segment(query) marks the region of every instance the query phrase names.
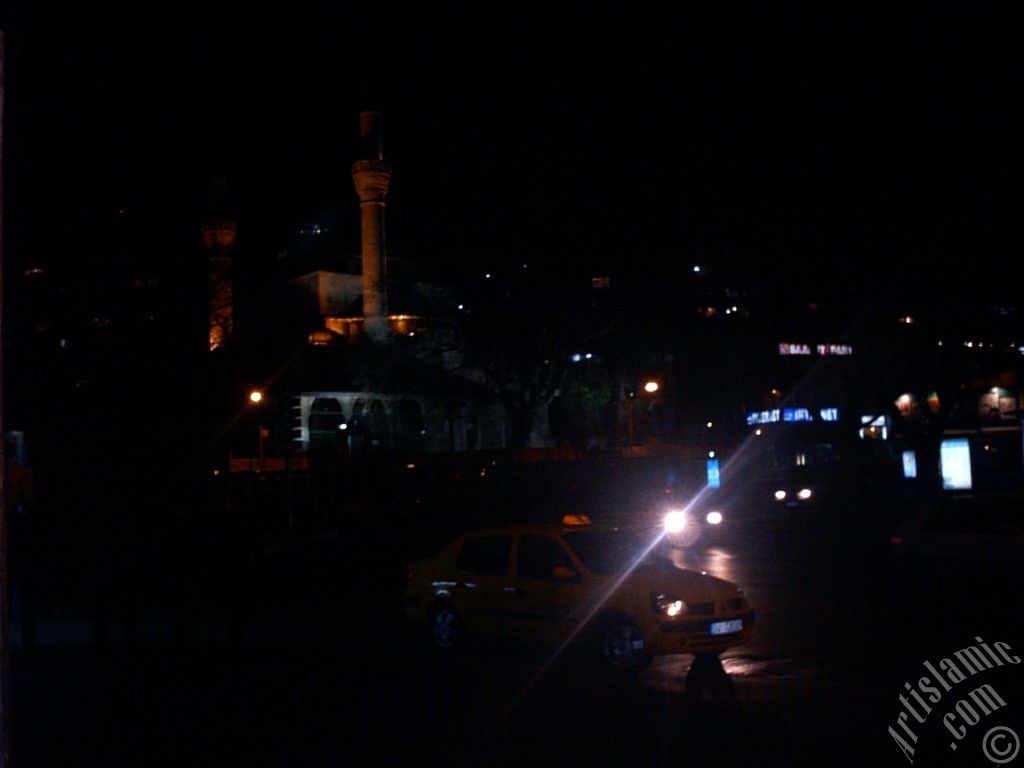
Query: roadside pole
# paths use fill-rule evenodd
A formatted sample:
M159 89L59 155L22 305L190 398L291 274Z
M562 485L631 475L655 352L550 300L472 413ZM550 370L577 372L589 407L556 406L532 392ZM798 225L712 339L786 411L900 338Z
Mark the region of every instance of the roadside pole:
M3 169L3 152L5 44L4 33L0 29L0 768L6 768L10 765L9 722L10 693L9 678L9 587L7 565L6 470L6 441L4 403L4 386L5 370L3 356L4 327L3 318L5 307L3 299L4 244Z

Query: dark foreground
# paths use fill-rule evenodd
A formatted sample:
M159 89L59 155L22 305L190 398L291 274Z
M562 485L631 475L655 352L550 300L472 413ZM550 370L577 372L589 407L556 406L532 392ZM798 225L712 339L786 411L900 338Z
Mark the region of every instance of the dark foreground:
M893 563L882 548L863 548L841 530L804 530L751 526L726 542L679 556L689 566L721 572L746 587L758 611L754 640L722 657L737 694L735 702L695 701L684 694L690 656L659 660L637 679L598 673L576 658L553 659L520 647L475 645L459 656L438 658L402 621L394 572L381 573L380 547L328 539L284 549L262 562L242 613L221 602L202 602L183 617L180 603L140 602L127 634L120 615L111 615L104 642L89 604L41 604L35 647L24 648L16 625L12 655L12 757L14 766L315 766L348 764L364 766L644 766L909 765L989 765L981 741L997 724L1020 732L1024 698L1020 667L1007 664L978 674L946 692L923 723L907 720L918 738L908 756L890 733L927 660L936 663L979 638L1006 643L1021 656L1019 565L984 560ZM991 684L1005 702L955 738L941 719L983 682Z

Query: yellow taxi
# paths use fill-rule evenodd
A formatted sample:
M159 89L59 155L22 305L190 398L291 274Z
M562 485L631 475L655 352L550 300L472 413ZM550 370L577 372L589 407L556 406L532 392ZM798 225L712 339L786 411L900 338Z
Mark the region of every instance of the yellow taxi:
M668 654L715 654L750 641L754 617L753 608L738 585L703 573L682 569L658 554L662 536L645 536L624 528L594 526L586 517L568 516L559 524L512 525L465 533L441 548L435 556L410 563L406 589L406 615L415 625L428 627L432 642L440 651L458 648L467 633L564 646L571 644L591 651L609 669L640 671L656 656Z

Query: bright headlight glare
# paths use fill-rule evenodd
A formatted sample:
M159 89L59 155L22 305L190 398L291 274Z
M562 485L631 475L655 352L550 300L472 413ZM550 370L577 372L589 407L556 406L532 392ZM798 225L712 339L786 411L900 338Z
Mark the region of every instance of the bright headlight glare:
M675 599L662 593L651 593L652 609L657 613L663 613L671 618L682 614L685 609L685 602Z
M813 494L811 489L807 488L802 488L798 493L798 498L802 500L806 500L810 498Z
M707 514L706 519L707 523L711 525L717 525L721 523L723 519L723 517L721 513L717 511L712 511Z
M786 497L786 492L783 490L776 490L774 494L774 498L778 501L783 501Z
M686 518L685 513L679 510L674 510L666 514L663 520L663 524L665 532L671 534L680 533L686 526Z

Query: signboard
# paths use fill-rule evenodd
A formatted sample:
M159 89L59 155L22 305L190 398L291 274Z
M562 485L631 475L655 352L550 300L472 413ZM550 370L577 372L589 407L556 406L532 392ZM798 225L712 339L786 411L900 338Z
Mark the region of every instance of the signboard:
M753 425L775 423L781 422L792 423L811 423L817 421L811 409L804 407L786 407L747 413L746 424ZM817 418L825 422L839 422L839 410L835 407L826 407L819 409Z
M902 454L903 476L908 479L912 479L917 477L916 458L916 452L913 450L905 450Z
M972 486L971 468L969 442L966 438L943 439L940 446L940 457L943 486L944 490L969 490Z
M810 356L816 354L819 356L849 356L853 355L853 346L845 344L836 344L832 343L811 345L806 343L781 342L778 346L779 355Z
M707 486L710 488L720 488L720 469L718 459L707 459Z

